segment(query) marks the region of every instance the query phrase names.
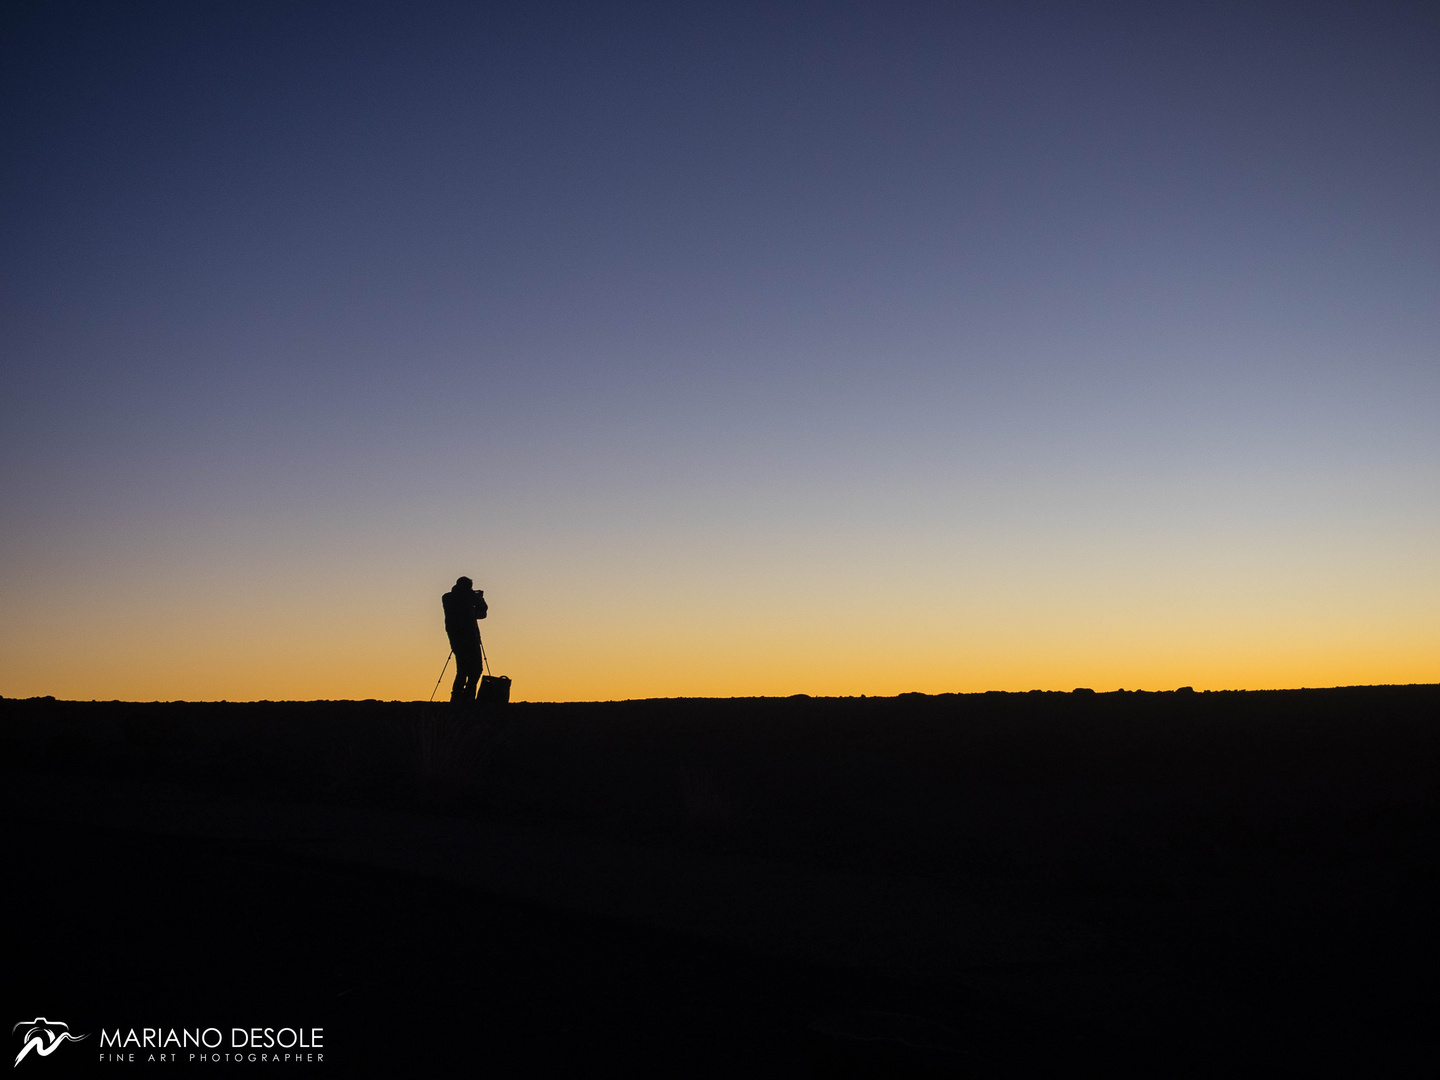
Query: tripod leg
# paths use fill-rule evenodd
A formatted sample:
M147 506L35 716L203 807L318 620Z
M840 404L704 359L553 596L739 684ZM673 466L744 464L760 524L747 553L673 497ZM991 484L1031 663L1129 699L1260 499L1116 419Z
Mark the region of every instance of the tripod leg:
M434 697L443 678L444 674L448 667L450 659L453 655L453 651L448 654L434 688L432 688L432 693L429 700L433 703Z

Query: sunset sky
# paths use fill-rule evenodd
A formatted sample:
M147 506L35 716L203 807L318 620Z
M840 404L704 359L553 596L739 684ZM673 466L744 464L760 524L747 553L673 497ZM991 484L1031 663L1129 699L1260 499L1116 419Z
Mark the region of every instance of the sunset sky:
M1246 688L1440 681L1440 8L1433 4L244 3L10 3L0 21L0 695L111 699L426 698L447 654L439 597L463 573L487 591L486 649L523 700L1052 689Z

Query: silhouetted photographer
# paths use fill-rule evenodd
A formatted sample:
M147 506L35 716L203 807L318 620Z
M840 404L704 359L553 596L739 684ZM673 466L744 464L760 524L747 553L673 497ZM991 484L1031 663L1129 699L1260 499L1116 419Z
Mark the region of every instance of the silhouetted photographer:
M474 590L472 580L463 576L458 578L453 589L442 596L446 630L456 663L456 673L451 694L452 704L474 704L482 671L483 658L478 622L487 616L487 606L482 590Z

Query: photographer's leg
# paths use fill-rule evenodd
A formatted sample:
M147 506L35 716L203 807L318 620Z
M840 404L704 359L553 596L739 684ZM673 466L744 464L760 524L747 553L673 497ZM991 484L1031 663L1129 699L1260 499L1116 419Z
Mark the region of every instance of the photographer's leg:
M456 677L452 688L451 699L452 703L462 705L473 705L478 685L481 662L478 648L472 651L468 649L455 651Z

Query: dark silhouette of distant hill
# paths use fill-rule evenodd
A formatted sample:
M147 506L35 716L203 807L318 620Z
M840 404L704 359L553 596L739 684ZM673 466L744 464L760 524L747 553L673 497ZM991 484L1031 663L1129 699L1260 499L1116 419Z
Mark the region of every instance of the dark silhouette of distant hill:
M438 1009L458 1031L479 1022L456 1001L477 995L494 1054L524 1060L521 1041L548 1043L545 1061L633 1066L644 1044L667 1072L842 1075L977 1075L1276 1072L1404 1075L1434 1061L1440 830L1440 686L1217 693L1060 693L518 704L475 721L423 703L88 703L0 700L0 735L11 836L52 835L19 889L36 914L63 908L72 942L128 921L180 946L150 912L172 891L211 911L185 917L192 942L220 949L226 923L261 909L274 944L259 947L356 1039L389 1010ZM432 1068L478 1064L456 1034L432 1045ZM157 1000L182 976L204 989L208 976L176 959L149 984ZM290 955L311 938L345 977L310 973ZM400 1067L405 1041L370 1033L374 1061ZM227 987L263 998L271 990L257 967ZM546 1025L552 1012L586 1034L568 1044ZM493 962L517 981L508 996L482 974ZM42 982L48 961L32 951L17 969ZM71 973L103 962L83 949L67 959ZM570 961L543 945L556 934L569 942ZM103 917L88 899L103 885L111 911ZM629 934L619 954L602 943ZM367 911L389 928L371 934Z

